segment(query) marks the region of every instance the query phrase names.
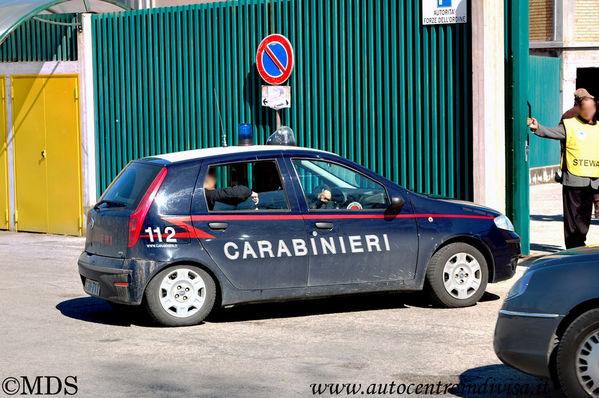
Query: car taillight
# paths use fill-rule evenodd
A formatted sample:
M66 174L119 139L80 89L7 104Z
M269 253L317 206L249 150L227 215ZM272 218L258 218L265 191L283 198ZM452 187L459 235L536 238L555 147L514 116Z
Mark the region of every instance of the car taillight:
M144 195L135 211L131 214L129 222L129 232L128 247L131 248L135 246L139 238L140 232L150 207L159 189L167 174L167 169L163 167L151 184Z

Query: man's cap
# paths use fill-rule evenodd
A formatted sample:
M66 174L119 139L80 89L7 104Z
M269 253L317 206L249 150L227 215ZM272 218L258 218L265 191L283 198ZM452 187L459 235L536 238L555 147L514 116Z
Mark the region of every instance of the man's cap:
M574 93L574 95L575 99L580 101L581 100L585 98L590 98L594 99L594 95L593 97L585 88L578 88Z

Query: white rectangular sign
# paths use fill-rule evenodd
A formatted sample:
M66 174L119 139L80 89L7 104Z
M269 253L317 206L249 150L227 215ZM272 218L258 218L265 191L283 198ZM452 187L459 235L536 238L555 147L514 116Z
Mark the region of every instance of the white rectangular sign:
M467 12L468 0L422 0L422 21L423 25L435 25L446 24L467 23Z
M285 108L290 108L291 96L290 90L290 86L278 86L262 85L262 105L273 109L277 110Z

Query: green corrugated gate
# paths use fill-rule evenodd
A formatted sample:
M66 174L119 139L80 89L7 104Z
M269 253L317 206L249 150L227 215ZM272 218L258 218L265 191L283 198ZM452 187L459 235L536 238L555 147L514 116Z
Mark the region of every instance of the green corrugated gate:
M98 192L102 192L128 160L154 154L220 145L220 130L214 90L217 94L229 143L236 143L236 124L244 122L253 124L255 143L262 143L274 129L274 113L260 106L260 81L254 62L256 49L261 39L271 32L280 32L288 36L295 49L296 68L289 82L292 88L292 108L284 113L283 122L295 130L300 145L328 150L350 158L414 190L468 199L472 198L471 151L470 25L421 26L420 2L387 0L241 0L236 2L219 3L98 15L93 17L97 138Z
M531 56L529 60L529 101L531 105L533 115L542 124L546 126L557 126L560 121L561 115L561 108L560 104L561 92L560 84L561 80L561 59L552 57ZM554 165L559 164L560 158L560 141L544 139L530 133L530 167L536 167Z
M53 15L40 15L21 24L12 32L0 46L0 62L25 62L48 61L74 61L78 59L77 48L77 29L74 25L77 21L77 14L55 14Z

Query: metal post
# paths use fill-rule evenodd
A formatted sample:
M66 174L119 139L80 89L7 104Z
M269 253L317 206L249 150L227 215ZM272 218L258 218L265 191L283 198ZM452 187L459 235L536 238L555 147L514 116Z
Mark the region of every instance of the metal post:
M269 34L273 34L274 32L274 0L271 0L270 2L269 13Z
M276 129L279 129L281 126L281 110L277 110L275 111L276 121Z
M529 166L527 152L528 129L526 125L526 118L528 113L527 102L529 62L529 23L528 19L529 7L528 1L506 0L506 54L507 58L506 79L506 128L507 201L507 214L514 222L516 232L520 235L522 246L522 254L528 255L530 251Z

